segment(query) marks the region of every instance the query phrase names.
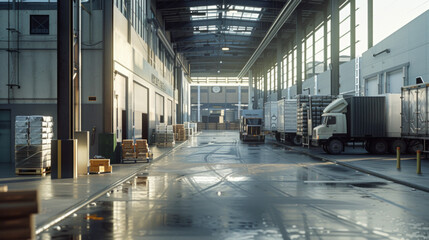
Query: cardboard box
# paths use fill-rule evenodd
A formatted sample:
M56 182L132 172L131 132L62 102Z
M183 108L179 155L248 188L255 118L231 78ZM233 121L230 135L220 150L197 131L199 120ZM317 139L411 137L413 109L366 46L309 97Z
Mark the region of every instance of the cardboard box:
M103 166L105 167L110 166L110 159L90 159L90 166L95 166L93 167L99 166Z
M105 166L90 166L90 168L89 172L92 173L96 173L105 172ZM106 169L108 168L107 166Z

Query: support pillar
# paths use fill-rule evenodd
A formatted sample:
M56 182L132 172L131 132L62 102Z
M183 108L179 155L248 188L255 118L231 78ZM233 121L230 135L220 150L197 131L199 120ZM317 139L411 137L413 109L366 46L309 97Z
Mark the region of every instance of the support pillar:
M260 81L259 77L259 73L258 72L255 78L254 85L254 90L253 97L254 95L253 101L254 99L253 105L253 109L258 109L258 97L259 99L258 90L258 81Z
M106 1L104 6L103 17L104 21L103 28L104 34L103 67L103 132L99 134L98 154L110 159L112 162L116 162L115 158L116 142L116 135L114 130L113 121L114 95L113 97L114 87L114 75L113 52L113 1Z
M268 95L267 88L267 71L265 70L263 70L264 87L263 99L263 102L262 107L264 103L267 102Z
M282 68L283 70L282 63L283 58L282 53L283 53L282 48L282 42L280 37L277 37L277 100L280 100L282 97L282 87L283 89L282 82L283 84L282 77L283 79Z
M373 47L373 24L374 26L373 17L373 0L368 0L368 35L368 49L372 47Z
M331 95L339 95L339 44L339 7L339 0L331 0L330 5L331 3L331 63L332 67L331 72Z
M350 60L354 59L356 56L356 0L350 0Z
M249 110L253 109L253 101L254 97L253 86L253 75L252 70L249 70L248 75L248 107Z
M74 140L75 114L74 106L75 100L75 94L73 80L73 42L74 38L73 33L73 1L58 1L57 6L57 32L58 34L57 49L57 117L58 121L57 126L58 140L53 140L51 150L51 179L70 178L77 178L77 140Z
M238 119L240 119L241 115L241 86L238 86Z
M297 80L296 84L297 88L297 94L301 94L302 92L302 36L303 29L302 18L302 12L299 8L297 11L296 18L296 37L295 42L296 40L297 49L296 64L297 74L296 78Z
M197 98L198 96L197 102L198 106L197 107L197 122L201 122L201 92L200 85L198 85L197 88Z

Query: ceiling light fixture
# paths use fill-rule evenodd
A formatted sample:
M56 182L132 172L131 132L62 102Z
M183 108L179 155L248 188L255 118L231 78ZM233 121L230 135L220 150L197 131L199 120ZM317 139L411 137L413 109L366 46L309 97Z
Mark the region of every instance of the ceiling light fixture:
M222 50L225 51L229 51L230 50L229 47L222 47Z

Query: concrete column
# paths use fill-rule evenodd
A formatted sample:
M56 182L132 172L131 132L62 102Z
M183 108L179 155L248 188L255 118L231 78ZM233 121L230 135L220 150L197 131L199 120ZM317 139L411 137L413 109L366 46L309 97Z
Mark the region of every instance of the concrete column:
M258 95L258 91L257 93L258 89L257 85L258 83L259 75L257 72L257 74L254 81L254 90L253 97L254 95L253 109L257 109L258 107L258 100L259 96Z
M355 58L356 56L356 0L350 0L350 54L351 60Z
M373 47L373 0L368 0L368 35L368 49L372 47Z
M253 85L253 75L252 70L249 70L248 75L249 80L248 81L248 108L249 110L253 109L253 103L252 99L254 98Z
M114 71L113 66L113 7L113 1L106 1L104 8L104 15L103 17L104 21L103 28L104 32L104 36L103 67L103 115L104 133L114 134L113 125L113 75Z
M267 71L265 70L263 70L264 87L263 100L263 105L266 101L267 102L268 95L267 88Z
M283 81L282 80L283 76L282 71L283 67L282 66L283 55L282 46L282 42L280 37L277 37L277 100L280 100L282 97L282 90L283 86L282 85Z
M339 93L339 36L339 0L331 0L331 56L331 64L332 68L331 73L331 95L338 95Z
M238 119L240 119L241 115L241 86L238 86Z
M197 122L201 122L201 97L200 86L197 86L197 105L198 103L197 110Z
M302 35L303 30L302 17L302 11L298 8L296 15L296 23L297 21L296 28L296 39L295 39L297 47L297 57L296 55L297 63L296 62L297 66L296 65L297 73L297 80L296 84L297 88L297 94L301 94L302 92L302 39L303 33Z

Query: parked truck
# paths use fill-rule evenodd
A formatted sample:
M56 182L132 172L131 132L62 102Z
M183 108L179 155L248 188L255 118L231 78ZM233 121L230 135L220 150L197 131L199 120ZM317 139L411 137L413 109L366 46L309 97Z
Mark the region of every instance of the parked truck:
M279 141L288 141L296 145L302 145L302 137L297 135L297 99L282 99L277 102L278 111L277 126L277 132L276 139Z
M401 101L400 94L388 94L384 96L355 96L340 98L334 101L325 108L322 115L322 124L313 129L313 143L322 147L325 152L332 154L339 154L343 151L345 146L351 143L362 142L367 151L374 154L382 154L388 151L395 152L397 147L401 147L402 151L405 151L409 142L401 137Z
M240 122L240 139L243 141L253 141L264 142L265 140L265 135L264 135L262 126L263 126L262 122L263 118L263 110L261 109L257 109L255 110L242 110L242 112Z
M278 110L277 101L269 101L271 102L266 102L264 105L264 131L266 134L270 134L277 137L277 128Z

